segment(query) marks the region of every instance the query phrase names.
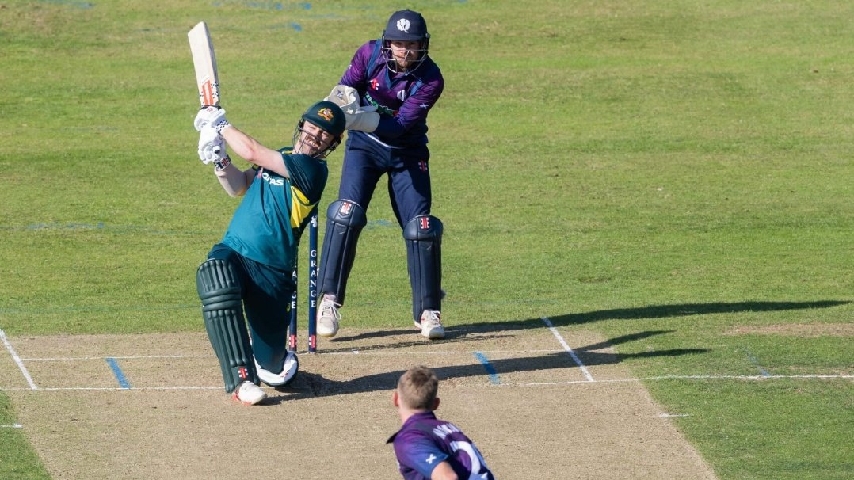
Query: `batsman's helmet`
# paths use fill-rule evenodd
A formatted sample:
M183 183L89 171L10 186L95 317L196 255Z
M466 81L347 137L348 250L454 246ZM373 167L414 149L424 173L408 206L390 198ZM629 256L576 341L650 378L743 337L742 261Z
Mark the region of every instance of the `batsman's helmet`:
M336 137L341 137L345 130L345 117L344 113L338 105L330 101L325 100L316 103L307 109L300 119L303 121L307 121L321 128L328 133Z
M420 49L417 51L418 57L411 69L412 71L419 66L427 56L429 48L429 42L430 36L427 30L426 21L420 13L412 10L401 10L393 13L390 17L382 36L382 52L389 68L393 72L397 72L397 66L392 56L390 49L390 45L391 41L416 41L420 42Z
M307 121L317 126L326 132L334 136L335 138L328 148L321 152L318 152L315 156L319 158L324 158L339 145L346 127L345 115L341 108L336 104L332 102L324 100L316 103L309 107L301 117L294 135L294 145L296 145L299 134L302 131L304 123Z

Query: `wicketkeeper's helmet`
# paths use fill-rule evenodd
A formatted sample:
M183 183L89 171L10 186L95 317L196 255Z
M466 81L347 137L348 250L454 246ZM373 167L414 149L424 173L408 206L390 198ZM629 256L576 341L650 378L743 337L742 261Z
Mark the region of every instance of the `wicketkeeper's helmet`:
M391 53L390 46L391 41L416 41L420 42L420 49L417 50L418 56L410 70L417 69L428 55L430 35L427 30L426 21L420 13L410 10L401 10L393 13L390 17L382 36L382 52L389 69L393 72L397 72L397 65Z

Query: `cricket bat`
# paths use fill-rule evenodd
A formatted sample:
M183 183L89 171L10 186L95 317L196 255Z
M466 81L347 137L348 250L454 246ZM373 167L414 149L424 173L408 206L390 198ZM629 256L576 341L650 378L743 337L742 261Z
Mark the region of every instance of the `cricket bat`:
M202 20L190 30L188 34L190 47L193 59L201 107L214 106L220 106L219 83L217 67L212 40L206 23Z

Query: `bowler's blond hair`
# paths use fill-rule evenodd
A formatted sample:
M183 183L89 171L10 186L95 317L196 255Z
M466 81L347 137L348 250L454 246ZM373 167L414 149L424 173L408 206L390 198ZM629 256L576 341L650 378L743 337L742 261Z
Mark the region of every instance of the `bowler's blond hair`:
M399 398L403 405L412 410L433 410L438 391L438 379L436 375L432 370L425 366L417 366L409 369L400 377L397 386L398 394Z

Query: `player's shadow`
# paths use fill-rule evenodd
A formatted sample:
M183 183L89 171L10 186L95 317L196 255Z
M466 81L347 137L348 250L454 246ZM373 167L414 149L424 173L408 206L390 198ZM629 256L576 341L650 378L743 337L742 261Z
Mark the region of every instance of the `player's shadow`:
M398 369L341 381L328 379L317 373L301 371L292 384L281 389L282 396L272 398L266 403L273 404L299 399L392 390L404 369ZM616 364L628 359L645 357L662 356L677 357L677 356L706 353L709 349L673 349L624 354L610 352L610 347L672 332L672 330L653 330L616 337L609 340L572 349L584 366ZM490 360L489 367L500 374L579 368L579 364L566 352L561 351L532 356ZM482 377L490 373L484 364L473 363L464 365L457 365L432 368L442 381L472 377Z
M651 306L632 308L598 310L580 313L574 313L547 317L553 326L581 325L606 320L630 320L687 317L697 315L729 313L815 309L836 307L850 303L849 301L831 300L810 302L783 302L761 301L732 302L690 303ZM489 339L508 338L512 337L514 331L545 328L544 318L531 318L491 322L481 322L451 325L446 328L446 338L441 342L478 342ZM354 335L340 334L334 338L325 340L324 352L346 352L354 350L350 342L365 339L401 336L412 333L415 340L372 345L362 345L357 349L365 351L387 350L422 345L423 341L418 340L416 330L408 328L365 331ZM479 334L473 337L469 334Z
M365 352L370 351L393 350L404 348L422 346L432 344L465 343L474 343L481 342L486 339L513 338L513 333L495 332L477 336L467 336L467 332L459 328L449 327L446 331L446 337L440 341L431 341L421 337L419 332L413 329L383 330L380 335L365 334L349 335L339 335L331 339L324 339L324 344L322 349L323 353L343 353L355 350ZM402 339L411 338L411 340L400 340L387 343L364 344L354 347L352 341L368 338L380 338L382 337L398 337Z
M608 320L629 320L673 318L712 314L747 312L802 310L835 307L851 303L850 301L832 300L809 302L785 302L763 301L694 303L659 305L631 308L597 310L588 312L549 316L548 320L555 326L579 325ZM519 330L542 328L544 324L543 318L531 318L523 320L510 320L502 322L481 322L461 325L465 330L480 332Z

